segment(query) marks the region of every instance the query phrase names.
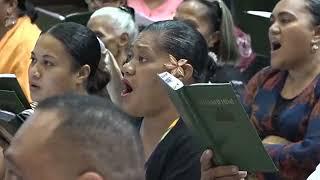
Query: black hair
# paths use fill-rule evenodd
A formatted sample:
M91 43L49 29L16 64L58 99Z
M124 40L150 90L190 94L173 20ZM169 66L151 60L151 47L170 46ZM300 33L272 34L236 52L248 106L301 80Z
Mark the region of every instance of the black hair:
M238 60L239 52L238 53L238 48L236 42L236 38L234 34L234 24L232 16L230 11L223 1L221 0L195 0L206 6L209 9L206 11L211 22L211 28L213 32L219 31L220 35L220 39L215 46L216 47L209 47L209 50L216 53L217 54L219 59L223 62L233 62L233 63ZM191 0L186 0L189 1Z
M307 2L307 6L310 12L313 17L314 23L316 25L320 25L320 10L319 12L320 6L320 0L306 0Z
M72 156L73 159L80 161L81 165L85 165L87 169L92 169L105 177L115 180L125 180L129 179L136 180L141 180L144 176L144 170L143 166L144 162L143 147L137 129L133 127L128 116L116 107L111 101L95 96L84 96L72 94L66 94L62 96L51 97L39 103L36 111L52 111L58 113L59 123L52 134L52 141L65 143L66 156Z
M160 48L167 52L176 58L177 60L182 59L187 59L189 64L193 66L194 70L193 77L196 82L208 82L209 78L214 74L214 62L208 55L208 49L206 41L200 33L195 29L189 25L183 22L174 20L168 20L166 21L156 22L146 27L142 32L150 31L157 33L155 42L159 43Z
M19 16L20 17L24 16L26 15L30 17L32 23L34 23L36 20L38 16L37 12L34 7L34 6L30 1L26 0L18 0L18 7L20 11Z
M73 58L73 70L77 70L84 65L89 65L91 70L88 79L86 88L89 94L93 94L101 90L106 86L110 79L110 76L108 72L98 70L98 67L100 60L102 57L101 51L100 44L94 32L88 28L82 25L76 23L70 22L65 23L61 23L56 25L51 28L46 32L54 37L63 43L66 49L70 54Z

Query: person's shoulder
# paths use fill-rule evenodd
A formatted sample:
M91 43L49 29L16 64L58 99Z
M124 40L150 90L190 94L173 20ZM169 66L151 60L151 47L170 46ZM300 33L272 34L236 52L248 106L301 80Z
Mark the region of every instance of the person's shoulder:
M41 33L41 31L37 25L32 23L31 22L30 18L26 16L22 17L20 17L20 21L23 21L18 25L20 26L17 31L16 33L18 33L20 41L20 43L26 44L27 45L34 46L36 41L37 41Z
M280 70L274 69L270 66L264 68L258 72L257 73L252 79L254 79L262 83L266 81L267 80L268 80L273 77L275 77L282 74Z
M198 147L199 144L197 143L195 138L192 134L190 130L186 125L183 120L183 119L180 118L176 125L172 130L172 134L171 132L168 136L168 139L172 141L175 147L176 145L178 149L179 148L183 148L183 146L194 145L194 147Z

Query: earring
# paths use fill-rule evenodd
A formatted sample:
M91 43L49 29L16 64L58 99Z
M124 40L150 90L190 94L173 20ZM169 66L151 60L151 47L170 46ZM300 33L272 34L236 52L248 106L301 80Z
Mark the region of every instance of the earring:
M4 26L7 28L15 25L17 21L17 20L14 16L10 16L6 18Z
M314 44L313 46L312 44L312 49L313 51L317 51L319 48L320 47L316 44Z
M316 52L319 48L319 46L316 40L311 40L311 49L312 53L316 53Z

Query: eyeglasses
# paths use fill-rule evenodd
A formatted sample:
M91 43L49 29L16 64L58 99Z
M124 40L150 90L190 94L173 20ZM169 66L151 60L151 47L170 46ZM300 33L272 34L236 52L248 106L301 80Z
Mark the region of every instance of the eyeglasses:
M131 15L132 18L135 22L135 10L133 8L126 6L121 6L117 8L119 8L119 9Z

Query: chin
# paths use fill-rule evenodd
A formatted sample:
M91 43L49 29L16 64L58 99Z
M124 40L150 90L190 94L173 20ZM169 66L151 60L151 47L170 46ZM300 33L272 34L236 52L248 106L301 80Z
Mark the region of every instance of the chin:
M284 70L285 68L284 67L284 63L279 59L271 59L270 65L272 68L273 69Z
M31 98L33 102L39 102L44 98L40 98L39 96L35 95L32 95L31 93Z
M133 106L128 103L125 103L121 102L119 107L120 107L121 110L127 114L134 117L140 117L141 112L140 114L141 107L140 109L139 107L141 106Z

